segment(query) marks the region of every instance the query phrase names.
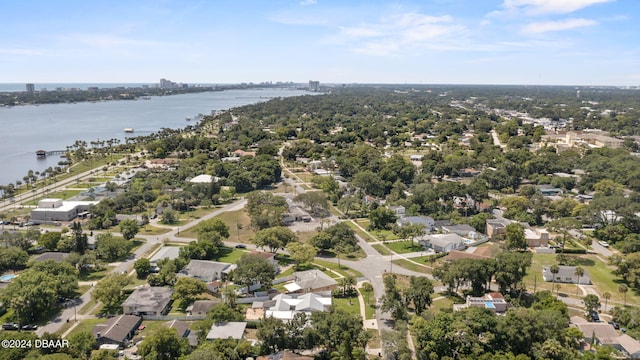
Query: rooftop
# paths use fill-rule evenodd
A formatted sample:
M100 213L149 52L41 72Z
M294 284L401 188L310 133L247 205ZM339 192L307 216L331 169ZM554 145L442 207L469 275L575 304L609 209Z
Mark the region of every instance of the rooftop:
M242 339L246 328L247 324L246 322L221 322L219 323L214 323L211 328L206 337L208 340L215 339L225 339L229 338L236 339Z

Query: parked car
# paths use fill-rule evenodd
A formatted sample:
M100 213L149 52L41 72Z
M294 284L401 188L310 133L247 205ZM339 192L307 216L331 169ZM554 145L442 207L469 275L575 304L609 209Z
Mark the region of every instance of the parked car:
M246 247L247 246L243 244L239 244L234 247L240 249L245 249Z
M19 330L19 325L16 323L4 323L2 326L3 329L6 330Z
M23 330L37 330L38 326L37 325L33 325L27 324L28 325L24 325L20 328Z
M605 241L599 241L598 243L602 246L606 248L610 247L609 246L609 244Z
M600 321L599 314L595 311L591 311L589 314L589 318L588 316L589 321L595 322L599 322Z
M612 325L616 330L619 330L620 328L620 324L617 322L609 321L608 323Z

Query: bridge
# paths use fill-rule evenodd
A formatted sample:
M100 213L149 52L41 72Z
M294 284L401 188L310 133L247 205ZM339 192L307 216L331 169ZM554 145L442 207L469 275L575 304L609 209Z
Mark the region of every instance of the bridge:
M39 150L37 151L36 152L36 156L42 158L52 155L64 155L66 152L66 150L52 150L48 151L44 150Z

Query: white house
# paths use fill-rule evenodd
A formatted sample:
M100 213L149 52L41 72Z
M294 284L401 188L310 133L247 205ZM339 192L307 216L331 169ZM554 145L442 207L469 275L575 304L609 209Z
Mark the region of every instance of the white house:
M583 268L583 275L578 277L575 273L576 266L558 266L559 270L557 274L555 274L555 282L566 283L577 283L585 285L591 284L590 276L587 270ZM543 271L543 277L545 281L550 282L554 281L554 275L551 271L549 266L543 266L542 273Z

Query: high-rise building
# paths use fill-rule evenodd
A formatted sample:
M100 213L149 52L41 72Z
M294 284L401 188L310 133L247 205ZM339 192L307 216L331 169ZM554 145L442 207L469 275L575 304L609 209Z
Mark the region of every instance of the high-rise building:
M27 83L26 86L26 90L28 94L34 94L35 90L35 85L32 83Z
M310 91L317 92L319 89L319 81L315 81L311 80L309 81L308 90Z

